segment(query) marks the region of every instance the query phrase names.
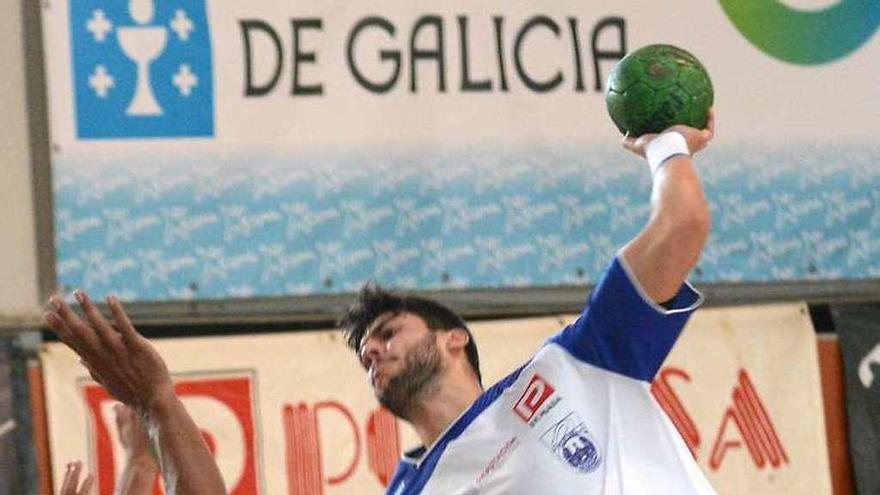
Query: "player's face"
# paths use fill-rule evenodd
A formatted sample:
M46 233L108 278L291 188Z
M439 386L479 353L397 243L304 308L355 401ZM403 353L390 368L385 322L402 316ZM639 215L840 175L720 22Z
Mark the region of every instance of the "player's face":
M362 339L360 354L362 364L368 372L369 380L379 401L394 414L405 419L413 406L422 398L423 394L437 379L442 368L441 356L437 346L437 334L429 329L423 320L418 316L408 313L393 314L388 313L379 316L370 326Z

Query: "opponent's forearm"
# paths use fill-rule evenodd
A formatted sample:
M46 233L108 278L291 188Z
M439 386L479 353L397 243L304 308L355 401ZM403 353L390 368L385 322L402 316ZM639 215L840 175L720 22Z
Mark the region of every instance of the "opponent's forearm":
M221 475L213 457L194 422L185 409L181 401L172 393L155 401L148 412L150 436L156 443L165 488L168 495L214 495L226 493Z
M151 495L159 468L156 460L148 454L146 455L127 459L122 473L114 491L114 495Z

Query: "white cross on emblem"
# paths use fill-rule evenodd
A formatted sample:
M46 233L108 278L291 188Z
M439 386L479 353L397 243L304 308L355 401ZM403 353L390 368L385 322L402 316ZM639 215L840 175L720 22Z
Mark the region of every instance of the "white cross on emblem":
M192 92L192 88L198 85L198 78L191 70L188 64L182 64L173 78L173 85L177 87L181 95L186 96L190 96Z
M195 29L194 25L184 10L180 9L175 11L175 16L170 23L171 28L178 36L181 41L187 41L189 37L189 33Z
M104 65L96 65L94 72L89 78L89 86L93 88L98 97L103 98L107 96L109 89L113 87L115 83L114 78L107 71Z
M96 42L101 42L105 41L107 35L113 28L112 22L107 18L102 10L98 9L93 12L93 16L86 24L86 29L91 32Z

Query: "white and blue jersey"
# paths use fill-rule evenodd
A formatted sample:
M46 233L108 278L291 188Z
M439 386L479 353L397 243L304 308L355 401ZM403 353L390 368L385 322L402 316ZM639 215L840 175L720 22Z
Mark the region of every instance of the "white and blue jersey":
M548 340L531 360L486 391L428 448L418 448L403 457L386 493L391 495L562 494L709 494L714 493L674 426L650 394L650 384L691 314L702 301L702 296L686 283L665 309L648 299L619 255L610 265L591 294L587 307L576 321Z

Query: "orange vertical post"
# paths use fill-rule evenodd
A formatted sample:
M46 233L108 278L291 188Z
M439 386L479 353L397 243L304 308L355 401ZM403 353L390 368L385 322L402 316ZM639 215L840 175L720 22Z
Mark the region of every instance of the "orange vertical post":
M29 359L27 365L28 380L30 392L30 404L33 429L34 450L38 473L39 491L40 495L53 495L54 491L52 481L52 470L48 438L47 412L45 402L43 379L40 363L34 359Z
M841 352L837 335L820 335L817 339L824 408L826 432L833 490L834 495L848 495L856 492L853 480L853 468L850 456L845 398L844 375Z

